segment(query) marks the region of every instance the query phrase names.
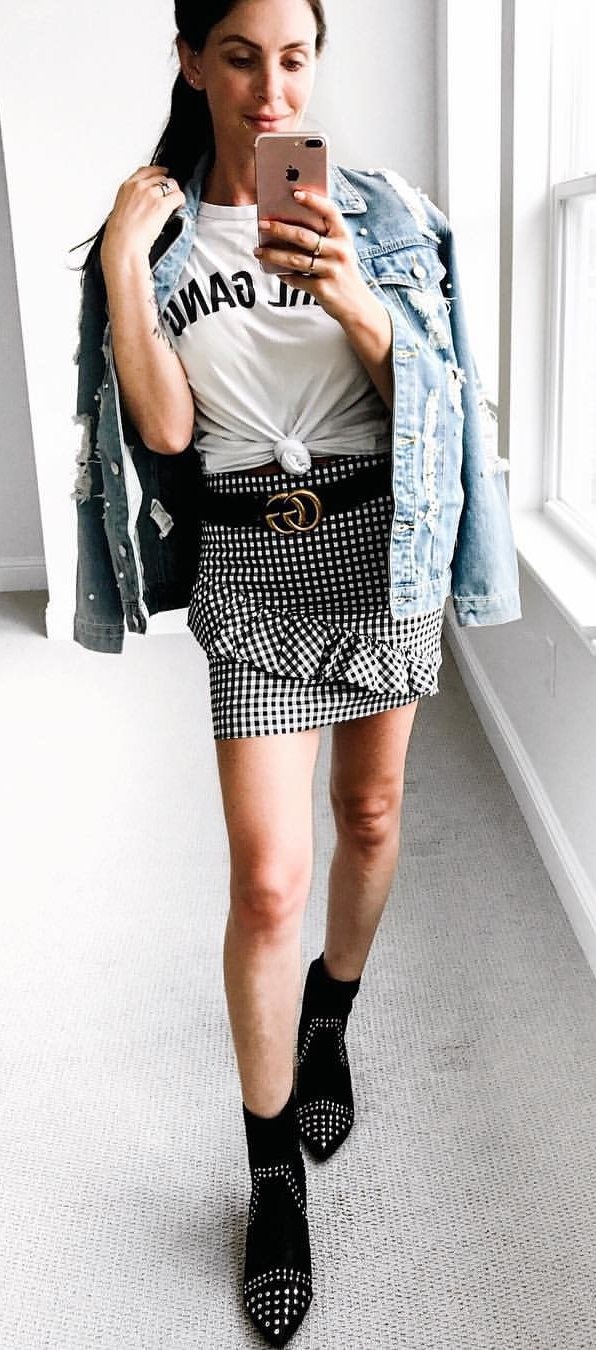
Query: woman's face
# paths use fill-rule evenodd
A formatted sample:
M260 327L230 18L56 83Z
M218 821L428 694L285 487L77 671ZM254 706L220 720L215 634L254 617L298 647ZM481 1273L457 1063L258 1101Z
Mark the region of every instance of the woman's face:
M214 127L217 147L247 146L261 131L292 132L300 126L312 91L316 70L316 21L307 0L240 0L224 19L212 28L202 52L193 56L187 44L178 45L185 75L194 77L194 87L205 89Z

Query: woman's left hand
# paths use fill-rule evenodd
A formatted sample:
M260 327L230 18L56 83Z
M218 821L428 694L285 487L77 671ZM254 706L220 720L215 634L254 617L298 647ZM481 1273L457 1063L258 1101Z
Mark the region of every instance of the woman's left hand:
M314 228L288 224L278 221L260 220L259 224L273 239L275 243L254 250L256 256L281 268L303 268L307 275L294 271L278 273L287 284L312 294L326 311L341 323L354 323L360 311L370 305L370 291L359 272L357 254L339 208L331 198L309 190L295 192L296 199L315 210L321 216L325 232L321 236L320 249L311 267L311 259L319 241L319 234Z

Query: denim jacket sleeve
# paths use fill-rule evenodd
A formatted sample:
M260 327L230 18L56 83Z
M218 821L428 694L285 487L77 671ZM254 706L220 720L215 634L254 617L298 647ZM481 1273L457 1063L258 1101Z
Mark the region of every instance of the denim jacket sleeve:
M78 468L73 496L76 502L78 550L73 640L93 652L122 653L125 631L139 635L146 634L150 614L188 607L196 574L201 536L199 503L201 487L200 459L191 441L185 451L175 455L156 454L146 446L122 405L113 358L105 289L100 264L91 262L84 276L79 322L78 381L75 421L82 425L82 442L77 456Z
M103 280L97 267L90 266L83 277L79 319L79 343L74 359L78 367L76 411L73 420L82 427L81 444L77 459L78 469L72 498L76 501L77 525L76 600L73 633L74 641L90 650L108 653L121 653L124 640L124 622L122 600L115 576L104 524L105 496L102 464L97 449L100 392L106 365L103 341L107 317Z
M445 296L450 310L450 321L455 354L462 376L463 445L461 475L464 499L452 562L452 592L455 615L459 626L499 624L521 618L518 564L504 475L510 463L497 454L497 420L489 408L469 341L454 237L448 219L437 211L440 256L446 271L443 286L449 283Z

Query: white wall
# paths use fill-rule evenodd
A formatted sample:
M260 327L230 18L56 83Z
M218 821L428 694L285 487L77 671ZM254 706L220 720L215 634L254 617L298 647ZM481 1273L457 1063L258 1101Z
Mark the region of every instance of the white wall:
M0 299L2 318L0 329L0 410L0 460L3 488L0 494L0 591L44 588L46 584L42 532L20 321L2 144L0 138Z
M330 132L335 160L355 167L392 166L433 198L436 187L436 0L370 0L364 7L359 0L326 0L329 35L328 48L322 59L320 78L310 109Z
M49 636L71 638L74 602L76 518L72 492L80 428L74 427L79 272L67 270L81 264L86 248L68 257L68 249L94 233L112 205L119 183L150 157L167 116L170 90L178 68L173 3L105 0L99 24L95 10L64 0L58 6L32 0L14 9L0 44L0 102L15 272L12 276L9 245L0 265L1 294L13 360L0 365L3 406L11 399L11 421L0 447L4 483L9 480L20 504L18 518L9 504L4 511L15 533L1 535L0 552L40 553L39 519L22 374L24 356L50 598L47 622ZM435 133L434 28L435 0L370 0L365 11L369 36L363 35L363 8L356 0L328 0L329 44L319 72L320 85L310 111L329 130L334 158L357 167L390 164L433 195L435 180ZM15 277L22 325L22 344L14 305Z

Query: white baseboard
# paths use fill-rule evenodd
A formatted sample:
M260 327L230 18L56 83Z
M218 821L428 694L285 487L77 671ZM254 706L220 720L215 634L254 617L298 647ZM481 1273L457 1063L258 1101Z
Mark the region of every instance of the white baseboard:
M47 579L45 561L43 557L21 557L15 558L5 557L0 559L0 593L27 590L42 590L47 589Z
M569 840L518 735L465 634L465 629L458 625L450 603L445 609L445 636L467 692L513 793L583 952L592 970L596 976L596 892Z

